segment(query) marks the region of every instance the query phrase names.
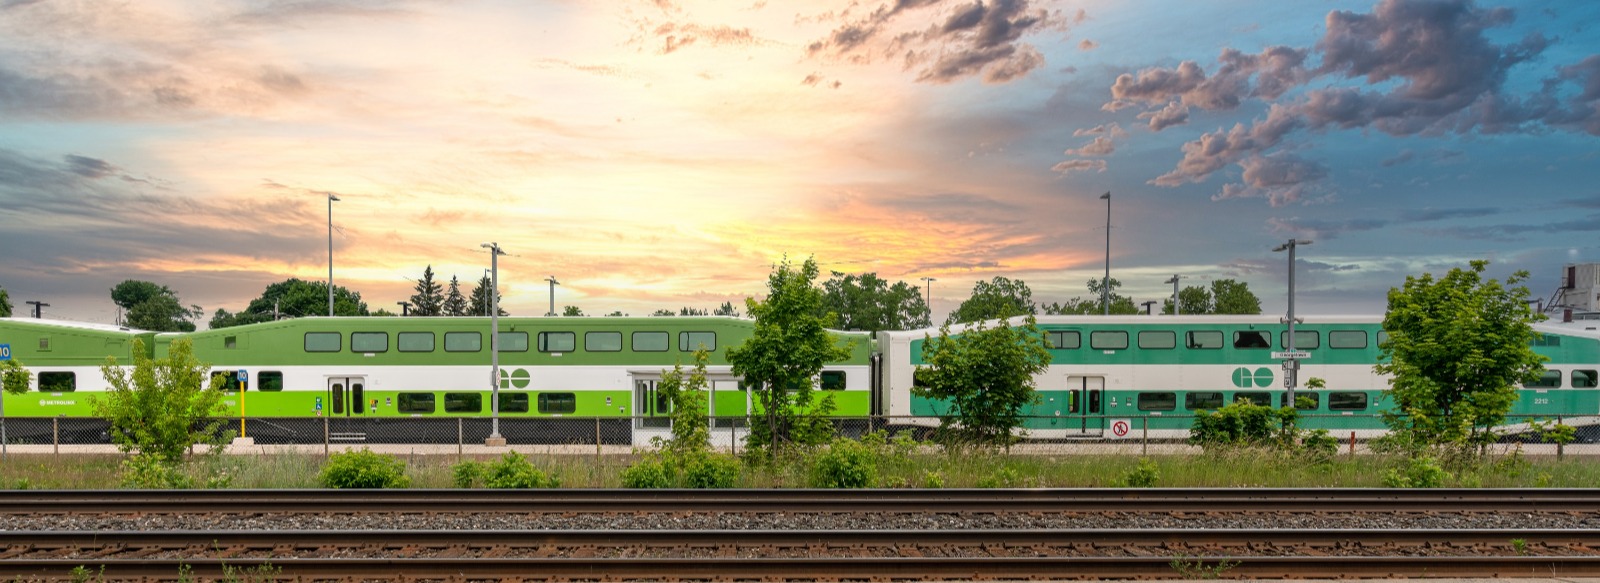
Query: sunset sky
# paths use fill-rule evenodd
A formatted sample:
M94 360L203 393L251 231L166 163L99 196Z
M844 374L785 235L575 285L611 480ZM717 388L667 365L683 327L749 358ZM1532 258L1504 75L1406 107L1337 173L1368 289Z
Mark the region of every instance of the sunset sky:
M932 284L934 319L940 322L981 281L998 275L1026 281L1042 303L1079 297L1104 268L1106 200L1111 191L1111 270L1137 302L1163 298L1173 273L1198 286L1223 277L1247 281L1270 313L1284 309L1286 257L1270 249L1292 237L1316 241L1299 250L1297 310L1303 314L1382 313L1385 292L1409 276L1489 258L1495 277L1526 268L1536 297L1555 290L1562 264L1600 260L1600 2L1175 0L538 1L520 0L87 1L0 0L0 282L21 315L28 300L48 301L47 317L113 322L109 288L129 277L171 286L186 304L239 311L273 281L328 278L328 192L342 199L332 205L334 282L360 292L370 307L396 311L428 264L443 279L476 280L491 261L480 242L499 242L503 305L516 316L544 313L551 274L562 282L554 300L596 314L713 306L759 294L774 262L814 256L823 269Z

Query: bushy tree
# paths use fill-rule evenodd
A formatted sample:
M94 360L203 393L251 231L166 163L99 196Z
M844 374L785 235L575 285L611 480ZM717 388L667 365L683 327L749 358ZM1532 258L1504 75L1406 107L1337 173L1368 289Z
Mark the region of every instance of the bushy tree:
M15 359L0 361L0 390L7 394L19 395L27 392L32 379L32 373L19 361Z
M710 314L708 310L688 307L682 307L677 315L684 316L705 316Z
M1454 268L1442 278L1408 276L1403 287L1390 289L1383 327L1389 338L1379 345L1381 358L1374 371L1392 376L1387 393L1395 407L1383 415L1395 438L1415 448L1439 445L1473 445L1493 440L1492 427L1502 423L1517 397L1518 385L1539 378L1544 358L1533 351L1529 343L1537 336L1531 325L1545 317L1528 308L1528 289L1520 284L1528 275L1522 270L1507 278L1504 284L1494 279L1483 280L1488 261L1474 260L1468 269Z
M13 306L9 298L9 295L4 288L0 288L0 317L11 317L13 313Z
M823 293L813 285L819 271L814 259L808 258L801 266L794 266L786 259L769 275L767 299L761 301L746 299L746 312L755 319L754 332L746 341L726 352L734 374L743 377L744 384L756 394L757 416L747 442L753 450L765 452L770 456L794 444L813 445L824 442L832 433L827 417L834 408L832 395L817 399L814 381L825 363L847 359L851 349L837 341L826 329L833 324L832 314L818 315Z
M441 305L442 315L451 316L466 316L469 312L469 306L466 299L462 294L460 290L460 284L458 278L453 275L450 281L447 294Z
M1062 304L1053 303L1043 306L1043 312L1047 315L1101 315L1105 313L1102 306L1101 291L1101 279L1092 278L1087 282L1088 298L1073 298ZM1130 297L1116 293L1116 289L1123 284L1115 278L1109 278L1110 288L1106 298L1110 305L1110 315L1128 315L1140 313L1138 308Z
M260 296L250 302L244 310L233 314L220 308L213 316L209 325L213 329L271 321L276 317L302 317L327 315L328 286L326 282L315 282L293 278L267 285ZM334 314L340 316L362 316L369 315L368 307L359 293L335 284L334 289Z
M1254 293L1250 291L1246 283L1231 279L1219 279L1211 282L1212 309L1210 313L1229 315L1252 315L1261 313L1260 300Z
M568 305L569 306L564 306L562 315L566 317L581 317L585 315L580 307Z
M726 301L714 311L712 315L738 317L740 314L731 302L726 302Z
M100 368L111 388L102 395L91 400L95 415L110 421L112 439L121 451L138 453L163 463L179 463L185 451L197 443L221 444L222 437L217 430L221 423L224 376L211 377L209 365L195 359L190 339L180 339L172 341L166 358L154 359L145 356L143 339L135 339L132 351L134 361L132 370L119 365L113 356Z
M658 317L664 317L677 316L676 312L669 309L659 309L651 314L651 316Z
M1213 313L1212 294L1203 286L1185 286L1179 292L1179 304L1181 308L1180 315L1200 315ZM1161 313L1168 315L1173 314L1173 303L1170 297L1162 301L1163 307Z
M192 320L202 317L203 313L199 306L184 307L174 291L167 287L147 281L128 279L110 289L110 293L114 303L125 312L125 325L143 330L169 332L174 331L193 331L197 328Z
M948 446L972 445L989 446L1009 445L1015 438L1013 430L1021 425L1023 407L1038 400L1033 376L1045 371L1052 359L1034 319L1031 315L1022 325L1012 326L1003 321L991 329L983 320L953 336L949 324L942 326L938 338L928 338L923 344L922 357L927 366L917 369L912 393L918 396L948 402L951 408L941 419L940 440Z
M902 330L927 327L931 323L929 309L919 288L900 281L892 285L872 272L859 275L832 272L832 277L823 284L823 311L838 314L838 328L845 330L859 330L875 332L885 330Z
M434 273L430 265L426 266L422 279L417 280L414 290L417 292L409 298L411 304L410 315L415 316L438 316L442 314L444 300L443 287L434 280Z
M1021 280L1012 280L1006 277L996 276L990 282L979 281L975 283L971 296L960 305L947 319L946 324L972 322L990 319L1002 319L1014 316L1037 314L1037 307L1033 302L1031 289Z
M486 275L480 279L474 287L470 295L470 306L468 306L468 315L477 316L490 316L490 307L489 289L494 286L490 277ZM501 307L498 315L504 317L510 314ZM496 305L503 305L498 303L502 296L497 293L495 299Z

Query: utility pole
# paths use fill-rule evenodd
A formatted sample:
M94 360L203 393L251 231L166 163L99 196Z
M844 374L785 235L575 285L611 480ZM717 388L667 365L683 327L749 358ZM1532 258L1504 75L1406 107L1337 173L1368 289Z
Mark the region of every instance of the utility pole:
M406 301L400 301L396 303L402 307L402 317L409 316L409 311L410 303Z
M1105 273L1104 278L1101 283L1102 291L1102 297L1103 315L1109 315L1109 286L1110 237L1111 227L1111 193L1108 191L1099 198L1107 201L1106 226L1106 238Z
M553 299L554 295L554 287L561 283L552 275L545 280L550 283L549 304L549 310L546 316L549 317L553 317L557 315L554 311L554 303Z
M1295 356L1295 270L1295 250L1298 245L1309 245L1313 241L1305 240L1289 239L1287 242L1274 248L1273 252L1288 251L1287 302L1287 314L1283 321L1287 323L1287 339L1285 347L1290 356L1283 361L1284 379L1286 391L1286 401L1285 406L1295 407L1295 399L1294 392L1297 385L1298 360Z
M492 394L491 400L492 412L492 426L491 435L486 439L485 446L506 446L506 439L499 433L499 401L498 397L500 386L498 324L497 284L498 272L497 262L498 256L507 254L494 242L480 244L482 248L490 249L491 255L491 289L489 290L491 299L491 372Z
M331 216L332 208L332 202L341 200L331 192L327 193L328 203L328 250L329 260L328 264L329 268L328 287L328 308L330 317L334 316L334 300L333 257Z
M1163 283L1171 283L1174 289L1172 297L1174 315L1180 315L1179 300L1179 283L1180 275L1175 274L1169 279Z
M33 310L34 318L38 319L42 319L42 307L47 307L52 304L45 303L38 301L26 301L25 303L33 306Z

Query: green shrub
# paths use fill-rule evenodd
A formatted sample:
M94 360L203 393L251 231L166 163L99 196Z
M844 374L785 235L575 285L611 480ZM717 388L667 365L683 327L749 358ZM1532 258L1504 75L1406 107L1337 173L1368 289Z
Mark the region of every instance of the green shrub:
M451 468L452 483L458 488L475 488L482 479L485 472L485 463L469 460L454 464Z
M939 472L928 470L923 473L922 487L930 489L939 489L945 487L945 481L943 475Z
M625 488L638 489L653 489L670 488L672 484L672 476L666 464L660 459L656 457L647 457L636 462L623 470L621 475L622 483Z
M740 472L741 464L736 458L719 455L706 455L694 460L686 466L684 474L686 485L691 488L704 489L723 489L735 487Z
M489 464L484 474L484 480L487 487L501 489L549 488L557 486L555 481L542 471L536 468L522 455L514 451L508 451L497 461Z
M1152 459L1142 458L1136 466L1123 475L1119 481L1121 486L1133 488L1149 488L1155 486L1160 476L1157 464Z
M344 452L331 455L319 474L319 479L325 487L342 489L363 488L406 488L411 481L404 473L404 463L390 456L375 453L364 448L360 451Z
M193 487L193 480L183 470L182 463L166 461L154 455L135 455L125 460L122 464L121 482L124 487L140 489L189 489Z
M815 487L824 488L865 488L873 486L877 479L877 456L870 448L857 441L841 438L832 442L826 451L818 453L814 458L812 470L812 482Z
M991 475L978 479L976 486L980 488L1002 488L1013 487L1019 485L1021 481L1020 475L1016 469L1009 466L999 468Z
M1411 458L1404 469L1390 469L1385 475L1383 481L1385 486L1393 488L1435 488L1442 487L1449 474L1431 457Z

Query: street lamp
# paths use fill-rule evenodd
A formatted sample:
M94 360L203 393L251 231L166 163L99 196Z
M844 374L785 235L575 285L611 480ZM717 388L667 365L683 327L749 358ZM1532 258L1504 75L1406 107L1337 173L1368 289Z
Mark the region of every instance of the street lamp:
M1110 238L1111 226L1111 193L1108 191L1099 198L1107 201L1106 238L1105 275L1101 283L1102 291L1102 297L1103 315L1109 315L1109 285Z
M1311 240L1299 240L1291 238L1285 243L1274 248L1272 252L1288 251L1288 277L1287 314L1284 320L1287 324L1287 334L1286 351L1291 354L1283 362L1287 402L1286 406L1294 406L1294 390L1297 384L1298 359L1294 358L1295 346L1295 327L1296 321L1294 308L1295 288L1295 251L1297 246L1313 244Z
M51 304L38 301L26 301L25 303L33 306L34 318L37 319L42 319L42 307L49 307Z
M926 292L926 303L930 313L930 319L931 317L931 282L937 281L936 278L930 277L922 277L921 281L925 282Z
M1149 300L1141 303L1142 306L1146 308L1146 316L1151 315L1153 311L1153 305L1158 302L1153 300Z
M546 316L551 317L555 316L553 299L554 295L554 287L560 284L552 274L546 280L550 283L549 290L550 288L549 296L550 308Z
M1180 315L1179 300L1179 283L1180 275L1174 274L1170 279L1163 282L1172 284L1174 291L1172 296L1174 316Z
M404 301L400 301L396 303L402 307L402 318L409 315L408 310L409 312L410 302Z
M327 193L328 203L328 251L329 261L328 265L329 269L328 286L328 308L330 317L334 316L334 295L332 234L331 220L332 206L332 202L341 200L332 193Z
M490 312L491 320L491 400L492 422L491 434L485 442L485 446L506 446L506 441L499 431L499 403L498 394L500 386L500 376L498 358L499 351L498 330L498 308L496 294L497 288L497 261L499 256L507 254L494 242L480 244L482 248L490 249L491 255L491 287L489 291L491 308Z

